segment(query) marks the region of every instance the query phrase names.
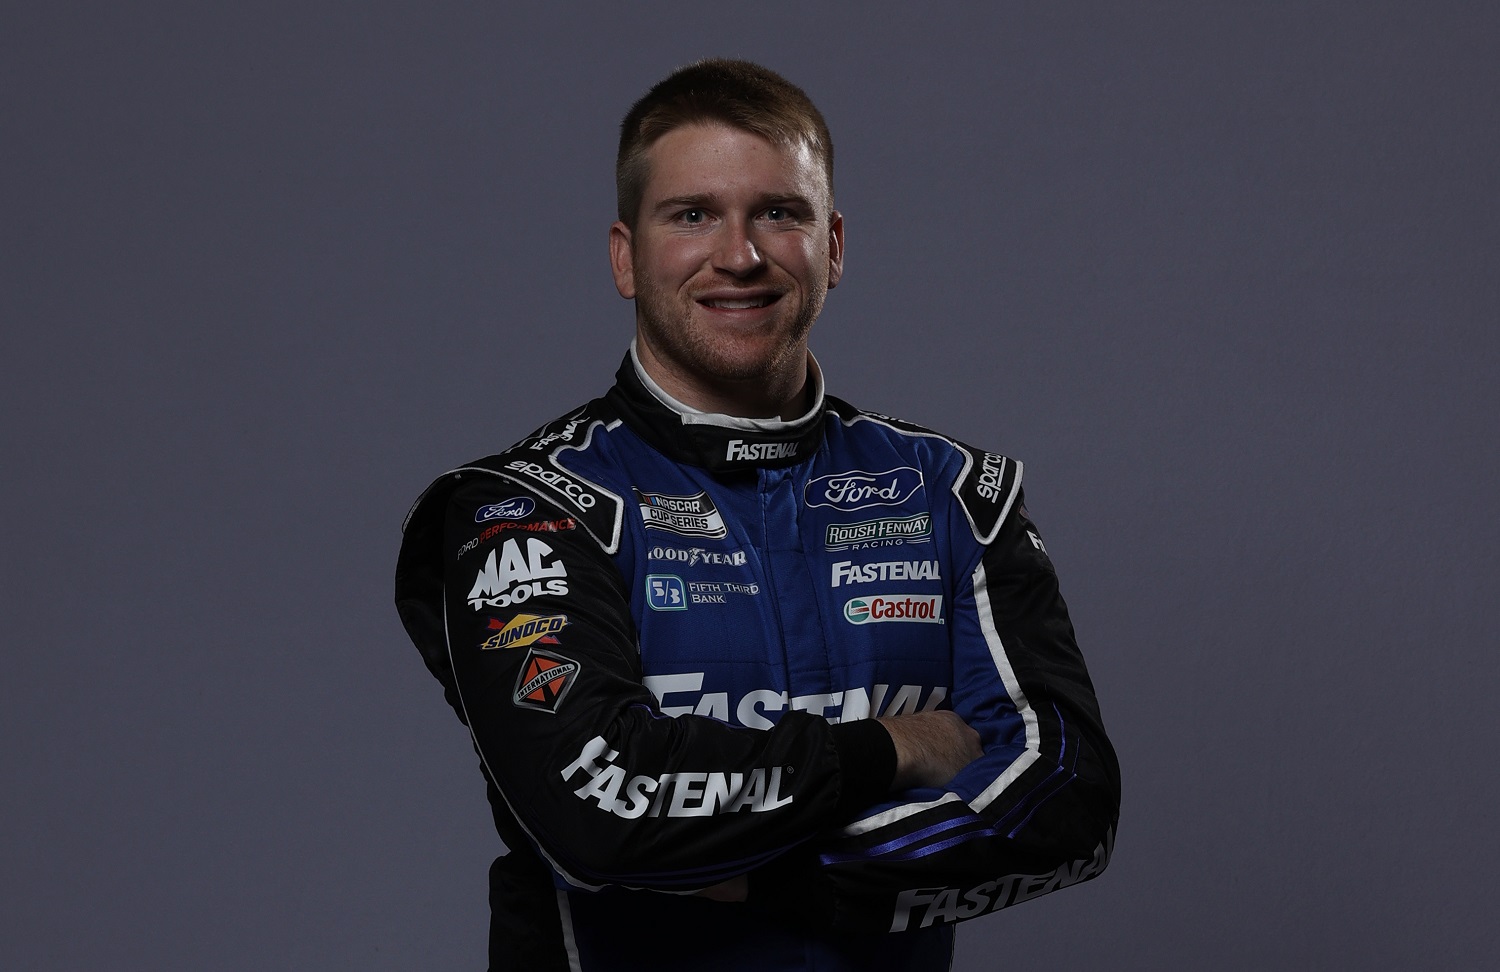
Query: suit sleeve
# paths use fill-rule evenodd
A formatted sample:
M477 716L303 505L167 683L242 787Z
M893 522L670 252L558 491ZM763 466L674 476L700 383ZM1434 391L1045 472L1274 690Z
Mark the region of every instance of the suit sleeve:
M1038 530L1024 511L1017 474L1011 499L988 544L966 541L973 554L952 559L961 566L952 619L953 709L980 732L984 755L960 772L945 790L915 790L869 809L812 848L800 849L752 876L751 904L800 914L845 930L897 932L976 917L1096 876L1108 864L1119 807L1119 770L1054 572ZM966 547L962 537L954 537L955 551Z
M452 492L444 513L441 599L451 701L469 727L487 774L530 841L561 877L577 888L594 889L607 885L686 891L709 886L764 863L884 795L894 771L894 750L884 729L873 725L830 726L816 716L793 712L770 731L736 728L703 716L665 717L642 680L627 591L611 558L587 531L539 497L519 495L515 484L486 475L472 475Z

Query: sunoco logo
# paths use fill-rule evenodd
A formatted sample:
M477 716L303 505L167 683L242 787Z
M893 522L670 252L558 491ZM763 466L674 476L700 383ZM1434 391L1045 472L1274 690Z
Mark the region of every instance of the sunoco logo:
M827 527L825 547L830 551L858 545L875 545L877 541L889 544L924 541L931 537L931 515L925 513L909 517L881 519L845 524L832 524Z
M844 511L853 511L870 507L899 505L914 495L923 485L922 473L918 469L907 466L876 473L853 471L815 478L806 483L804 494L807 507L829 507Z
M844 616L848 622L859 625L870 623L894 621L926 623L943 623L941 611L942 596L910 595L898 595L878 596L854 598L845 603Z
M712 538L723 538L728 534L721 515L705 491L689 496L681 496L645 492L639 489L634 489L645 528L659 529L685 536Z
M491 619L490 626L499 629L478 647L487 650L528 646L539 641L548 644L558 644L557 639L553 636L569 623L566 615L541 616L529 614L518 614L510 621L502 625L498 620Z

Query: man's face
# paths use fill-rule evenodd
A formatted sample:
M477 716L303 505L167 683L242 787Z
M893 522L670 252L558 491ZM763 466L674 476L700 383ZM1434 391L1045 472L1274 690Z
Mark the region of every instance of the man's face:
M841 217L830 209L829 188L822 165L805 145L781 147L747 131L711 122L674 128L648 149L649 172L635 229L617 221L610 230L611 263L618 292L636 300L639 354L652 377L690 404L718 410L740 398L798 392L805 375L807 334L841 272L843 234Z

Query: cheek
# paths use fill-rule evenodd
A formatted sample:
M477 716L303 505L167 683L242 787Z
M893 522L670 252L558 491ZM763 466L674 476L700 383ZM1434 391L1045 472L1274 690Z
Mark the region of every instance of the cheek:
M693 276L704 261L701 245L691 240L674 240L657 245L647 255L643 265L637 264L637 272L645 272L660 287L674 288Z

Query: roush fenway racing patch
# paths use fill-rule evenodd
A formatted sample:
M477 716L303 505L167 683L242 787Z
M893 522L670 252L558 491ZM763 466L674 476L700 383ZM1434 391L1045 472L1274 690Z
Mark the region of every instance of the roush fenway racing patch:
M532 647L523 662L513 698L514 703L521 707L534 708L553 713L557 711L563 699L570 690L580 669L580 665L575 661L556 653Z

